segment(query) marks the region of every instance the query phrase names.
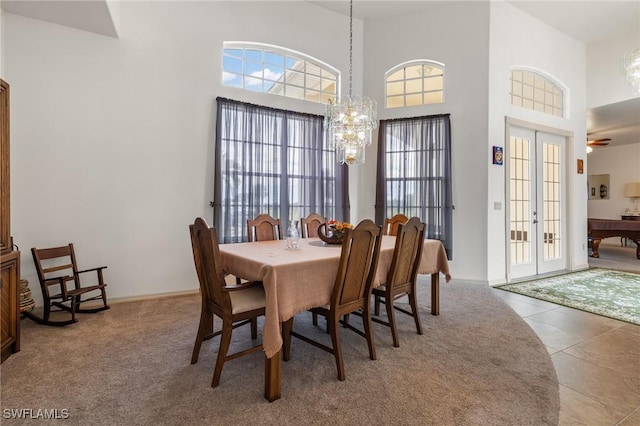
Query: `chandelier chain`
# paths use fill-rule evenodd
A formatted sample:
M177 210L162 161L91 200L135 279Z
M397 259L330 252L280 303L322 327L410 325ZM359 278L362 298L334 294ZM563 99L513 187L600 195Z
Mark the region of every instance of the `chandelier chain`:
M349 51L349 98L352 98L352 67L353 45L353 0L350 0L350 19L349 36L350 40Z

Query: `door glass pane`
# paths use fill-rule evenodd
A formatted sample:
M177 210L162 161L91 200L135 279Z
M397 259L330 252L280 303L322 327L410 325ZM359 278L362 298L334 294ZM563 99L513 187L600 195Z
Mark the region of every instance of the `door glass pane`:
M529 220L530 200L530 195L529 190L531 186L529 173L530 167L530 159L529 155L530 147L530 140L518 137L510 137L510 163L511 167L509 188L511 204L510 231L511 261L512 265L531 263L531 221Z
M545 215L543 223L543 241L544 247L543 252L544 260L560 259L562 250L561 231L561 217L560 213L561 199L561 169L560 146L555 144L548 143L544 143L543 156L543 168L544 184L543 203Z

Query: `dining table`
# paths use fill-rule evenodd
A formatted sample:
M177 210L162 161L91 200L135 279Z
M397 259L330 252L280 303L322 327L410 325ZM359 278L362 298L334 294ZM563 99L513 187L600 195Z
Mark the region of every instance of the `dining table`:
M280 240L220 244L220 250L224 272L251 281L262 281L266 298L265 314L262 332L262 340L265 357L265 397L270 403L281 397L281 351L282 343L281 324L300 312L329 303L338 268L342 245L328 244L317 238L304 238L299 241L297 249L286 249L286 241ZM439 315L439 277L442 273L448 283L451 278L447 257L443 246L440 240L425 239L418 274L431 276L431 314ZM373 286L384 284L393 258L396 236L382 236L380 253Z

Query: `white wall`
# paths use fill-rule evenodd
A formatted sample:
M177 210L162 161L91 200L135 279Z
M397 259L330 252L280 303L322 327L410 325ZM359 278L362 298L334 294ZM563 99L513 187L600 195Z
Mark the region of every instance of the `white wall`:
M633 204L632 200L624 196L624 184L632 182L640 182L640 143L594 149L588 156L589 162L589 175L609 174L609 199L593 200L588 200L588 218L619 219L627 207L633 212Z
M455 280L483 281L486 276L486 224L484 219L487 202L486 174L487 163L481 160L485 155L487 128L487 105L489 10L489 2L431 2L431 9L427 13L388 17L382 20L367 22L365 29L365 94L378 100L378 117L382 119L451 113L453 196L453 258L449 265ZM416 59L434 60L445 64L445 100L443 104L386 109L384 99L384 73L400 63ZM359 171L361 192L358 217L374 217L375 189L365 190L370 182L375 182L376 170L375 161L368 161ZM377 143L374 143L367 152L367 158L376 159Z
M120 4L123 2L120 0L105 0L108 12L111 18L113 27L115 31L117 37L119 27L120 13Z
M634 97L633 86L627 81L626 77L622 72L622 64L624 55L628 54L634 50L640 48L640 27L637 30L614 36L596 43L589 44L587 51L587 78L588 108L600 106L627 100Z
M224 40L259 41L299 50L340 68L346 76L348 69L348 18L305 2L120 2L117 39L9 14L5 14L5 70L12 89L12 177L12 235L22 251L22 277L30 281L37 299L40 293L29 249L74 243L81 267L108 265L106 275L111 299L198 289L187 226L199 215L211 221L212 211L209 205L213 192L213 147L215 98L219 96L321 114L324 106L221 87L221 48ZM355 58L362 58L362 24L354 21ZM362 63L355 63L354 80L359 81Z
M576 159L585 159L586 115L586 46L505 2L491 2L491 19L489 133L488 143L483 147L487 164L492 158L492 145L506 147L505 134L505 116L573 133L576 142L567 144L566 151L568 171L567 176L569 213L568 228L569 234L570 268L584 267L587 263L587 252L584 243L586 239L586 199L584 189L586 185L586 174L576 174ZM548 74L568 89L569 117L563 118L511 106L509 102L509 73L512 66L530 67ZM505 253L505 166L490 165L488 176L488 202L487 219L488 225L486 243L488 280L492 283L504 282L506 276ZM503 209L494 210L494 202L502 203Z
M224 87L220 83L222 41L228 40L265 42L294 49L316 57L342 70L346 87L348 67L348 18L305 2L119 2L116 39L12 15L5 15L5 70L12 87L12 233L23 252L23 277L38 286L29 249L75 242L81 266L108 265L109 297L129 297L197 289L187 227L197 215L211 220L210 202L213 191L213 142L215 100L217 96L320 114L324 106ZM584 46L503 2L434 2L429 13L392 17L364 25L354 20L354 93L369 95L379 102L379 118L388 118L451 113L453 143L454 257L450 267L456 279L491 283L504 279L504 210L493 210L494 201L504 202L504 170L490 164L492 145L504 145L504 116L510 116L572 131L582 144L576 152L583 152L586 133L585 100L586 55ZM384 109L383 72L409 59L432 59L446 63L444 104L392 110ZM569 87L572 113L568 120L515 109L506 104L510 65L529 65L549 72ZM351 171L352 222L374 215L376 143L367 152L368 163ZM586 230L586 199L573 198L573 234ZM572 194L586 187L586 176L572 175L569 183ZM575 264L586 263L586 252L577 251L579 237L571 241ZM580 156L569 146L570 163Z

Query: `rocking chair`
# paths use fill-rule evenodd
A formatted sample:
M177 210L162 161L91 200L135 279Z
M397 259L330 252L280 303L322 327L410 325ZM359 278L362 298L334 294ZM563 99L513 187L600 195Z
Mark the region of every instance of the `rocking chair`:
M78 271L73 244L66 246L42 249L32 248L31 250L43 295L44 311L42 319L31 312L22 312L29 318L43 325L58 326L63 326L77 322L76 313L93 313L109 309L105 289L106 285L103 279L103 270L106 266ZM80 275L87 272L95 272L97 276L97 283L85 287L81 286ZM71 319L58 321L50 319L51 312L57 312L62 310L70 312ZM87 308L81 308L82 304L93 300L102 300L102 306ZM100 292L95 296L82 299L83 296L91 292ZM75 284L71 288L67 285L70 280ZM52 307L60 308L52 311Z

